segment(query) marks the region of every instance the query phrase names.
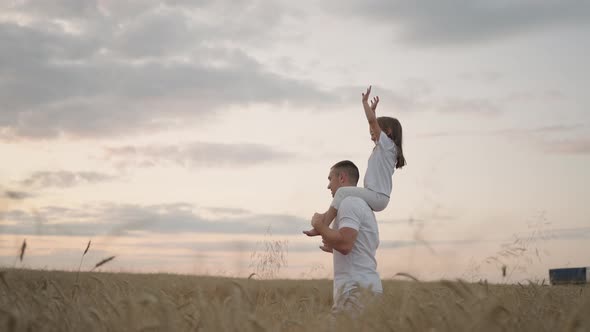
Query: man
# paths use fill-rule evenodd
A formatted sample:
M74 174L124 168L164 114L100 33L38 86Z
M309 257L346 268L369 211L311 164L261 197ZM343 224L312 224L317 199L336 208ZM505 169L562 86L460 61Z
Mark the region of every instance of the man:
M349 196L342 201L335 220L331 228L324 224L322 215L316 213L312 219L312 225L322 237L323 243L322 250L333 253L334 277L334 301L333 312L349 311L357 311L361 309L363 304L358 300L363 289L367 289L374 294L382 294L382 286L380 277L376 269L377 263L375 258L376 250L379 244L379 232L374 213L365 201L357 197ZM340 187L351 186L356 186L359 178L359 171L355 164L350 161L346 160L337 163L331 168L328 178L329 182L328 187L333 197Z

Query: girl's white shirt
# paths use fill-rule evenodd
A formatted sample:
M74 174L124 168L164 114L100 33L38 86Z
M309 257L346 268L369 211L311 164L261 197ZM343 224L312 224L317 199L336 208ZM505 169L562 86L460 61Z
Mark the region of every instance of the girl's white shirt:
M392 177L394 173L397 161L397 149L395 144L382 130L379 139L375 141L375 146L369 158L367 168L364 179L364 187L371 190L385 195L389 197L392 191Z

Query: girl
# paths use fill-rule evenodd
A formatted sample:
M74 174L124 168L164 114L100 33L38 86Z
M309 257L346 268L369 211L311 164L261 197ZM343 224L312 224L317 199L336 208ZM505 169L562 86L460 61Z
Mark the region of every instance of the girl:
M324 224L329 225L336 216L340 203L345 197L352 196L359 197L366 201L373 211L382 211L387 207L392 189L392 178L395 168L401 168L407 164L403 155L402 144L402 128L400 123L397 119L389 117L376 117L375 112L379 100L378 96L372 99L370 106L368 102L371 89L370 85L364 94L362 94L362 101L366 117L369 123L371 140L376 144L369 158L366 173L364 179L364 188L360 187L342 187L338 189L328 210L322 215ZM309 236L320 235L315 229L303 232Z

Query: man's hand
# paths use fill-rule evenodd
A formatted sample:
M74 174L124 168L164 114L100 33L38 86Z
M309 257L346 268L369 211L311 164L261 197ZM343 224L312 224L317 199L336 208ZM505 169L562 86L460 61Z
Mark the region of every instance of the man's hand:
M332 253L333 253L333 248L329 245L326 242L324 238L322 238L323 244L319 248L325 252Z
M333 249L330 247L323 245L319 247L322 251L329 253L333 253Z

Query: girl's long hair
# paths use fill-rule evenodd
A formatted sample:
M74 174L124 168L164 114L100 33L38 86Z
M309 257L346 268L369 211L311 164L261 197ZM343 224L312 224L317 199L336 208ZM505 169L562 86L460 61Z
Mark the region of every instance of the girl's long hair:
M386 134L389 130L392 133L387 135L395 144L397 149L397 159L396 168L401 168L406 165L406 161L403 154L402 141L402 128L401 123L397 119L390 117L378 117L377 120L380 127Z

